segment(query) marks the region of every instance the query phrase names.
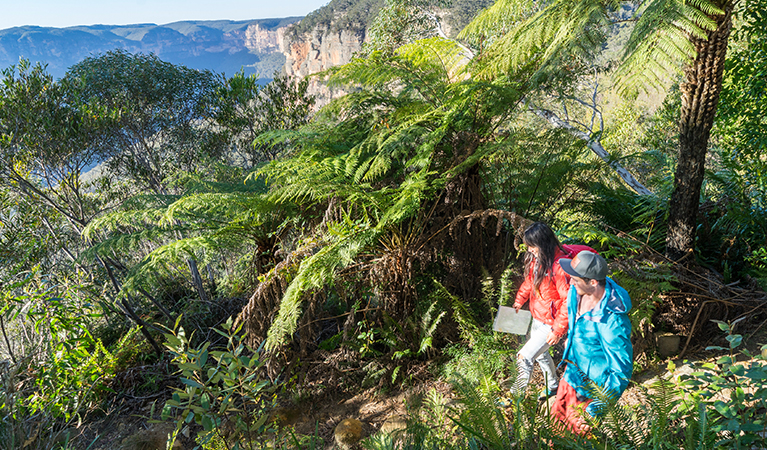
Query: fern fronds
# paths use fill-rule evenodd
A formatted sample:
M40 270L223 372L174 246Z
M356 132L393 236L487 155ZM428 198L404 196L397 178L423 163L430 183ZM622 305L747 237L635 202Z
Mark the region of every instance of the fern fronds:
M491 375L485 374L480 380L480 385L476 386L462 379L455 380L453 386L459 394L462 405L461 410L455 410L451 419L461 430L467 438L467 443L472 441L480 443L483 448L500 449L513 448L512 438L508 424L501 409L495 405L495 400L500 390Z
M466 65L471 59L472 55L468 54L466 49L453 40L440 37L432 37L434 38L423 39L411 44L400 47L396 52L401 56L410 61L415 65L421 67L428 64L435 73L443 74L445 82L456 82L466 78L468 74L465 70Z
M467 305L456 296L452 295L442 284L435 280L434 281L435 290L432 294L432 296L446 303L452 311L453 318L458 324L461 333L461 337L472 345L474 339L479 332L479 325Z
M287 338L295 332L301 313L301 305L305 294L312 290L321 288L332 282L337 271L349 264L365 249L374 242L379 233L375 229L364 227L357 227L348 231L334 242L327 244L315 254L301 262L298 272L288 287L281 302L278 314L269 330L265 346L267 350L271 351L275 350L285 343Z

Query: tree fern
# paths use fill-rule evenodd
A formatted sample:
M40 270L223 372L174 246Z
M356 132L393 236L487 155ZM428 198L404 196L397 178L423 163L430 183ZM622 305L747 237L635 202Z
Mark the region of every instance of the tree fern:
M484 145L519 98L519 92L502 83L480 82L462 77L463 49L448 40L435 38L407 46L394 53L372 52L367 59L358 58L327 73L331 85L344 87L350 93L332 103L318 116L318 122L300 132L299 145L291 158L273 162L259 170L256 176L266 180L270 189L269 198L276 203L294 202L325 210L334 201L346 217L326 230L315 229L315 238L322 249L305 260L285 293L267 341L268 349L275 350L295 331L308 297L343 276L344 268L356 262L368 268L379 286L389 286L388 292L399 292L400 301L380 299L393 317L402 318L413 312L415 292L410 280L414 260L434 261L428 240L446 231L425 208L437 208L436 200L450 184L478 165L481 158L498 148ZM422 234L432 226L432 236ZM397 236L409 236L404 239L389 239ZM451 220L442 214L438 220Z
M84 236L95 242L85 256L103 255L118 260L133 260L128 271L123 274L122 289L128 294L152 285L158 277L178 276L178 270L191 260L209 263L222 263L217 259L231 249L241 250L250 246L272 253L278 238L290 224L287 214L293 204L287 203L277 205L259 192L260 188L251 183L230 183L202 180L195 176L185 177L180 175L181 185L187 189L186 193L173 196L137 196L126 202L123 209L105 214L93 220L84 231ZM115 258L115 255L130 255L130 258Z
M515 73L532 64L539 73L555 70L557 65L574 63L573 58L591 57L600 51L610 29L616 22L613 13L623 2L616 0L561 0L538 6L525 0L500 0L492 7L487 9L462 31L459 37L477 43L489 38L490 45L486 54L487 65L481 70L485 73ZM710 17L724 13L721 7L708 0L686 2L679 0L655 0L643 2L633 18L636 22L625 48L616 78L624 89L662 85L669 73L678 72L681 63L689 62L695 53L689 37L705 39L707 31L715 29L717 23Z
M334 276L336 270L351 263L358 254L373 242L377 234L375 229L368 228L364 227L353 227L346 231L333 242L325 246L315 254L302 262L295 277L288 287L281 302L279 312L270 328L266 343L266 350L274 350L285 343L287 338L295 332L301 312L301 303L307 291L324 287Z

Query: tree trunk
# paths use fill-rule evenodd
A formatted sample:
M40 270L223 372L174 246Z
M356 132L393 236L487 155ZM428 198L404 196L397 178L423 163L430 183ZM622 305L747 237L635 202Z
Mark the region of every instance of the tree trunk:
M190 258L186 260L192 276L192 280L195 287L202 302L210 302L206 292L198 269L196 260Z
M681 86L681 108L679 152L673 191L670 197L666 244L666 255L673 260L680 260L687 255L691 254L694 248L698 209L703 179L708 142L721 90L726 51L732 23L732 3L727 1L723 7L725 14L712 17L718 25L715 31L709 31L707 40L690 38L697 52L695 59L684 68L685 81Z

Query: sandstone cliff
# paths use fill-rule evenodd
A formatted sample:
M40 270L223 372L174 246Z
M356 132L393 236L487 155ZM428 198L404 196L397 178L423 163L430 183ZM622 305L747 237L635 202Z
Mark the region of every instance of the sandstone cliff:
M290 76L304 77L338 65L348 63L356 51L360 51L365 35L365 31L354 31L346 30L334 31L326 29L314 29L308 34L303 36L297 41L291 42L285 38L281 47L286 49L285 53L286 57L285 72Z
M329 4L308 15L284 34L282 47L286 60L283 71L288 75L302 78L322 71L331 67L348 63L356 52L360 51L368 35L368 29L380 9L384 4L384 0L331 0ZM495 0L455 0L450 7L437 12L443 31L449 36L454 36L483 8L490 6ZM317 78L310 80L309 91L318 96L318 107L343 92L330 92Z
M282 45L286 59L284 71L287 75L302 78L322 71L332 67L348 63L356 52L360 50L365 38L365 31L335 30L324 28L316 28L301 36L297 41L284 36ZM308 91L318 97L317 107L321 106L336 96L344 94L341 92L331 92L317 77L310 80Z

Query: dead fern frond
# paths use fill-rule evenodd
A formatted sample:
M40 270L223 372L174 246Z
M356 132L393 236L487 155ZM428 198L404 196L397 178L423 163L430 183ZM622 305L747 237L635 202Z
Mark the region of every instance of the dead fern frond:
M504 223L508 223L515 233L514 247L518 250L524 230L534 222L510 211L494 209L485 209L476 211L469 213L461 214L454 218L449 225L449 233L452 238L455 239L454 231L460 222L466 221L466 229L468 234L471 234L471 227L474 220L479 220L482 227L484 228L488 220L493 217L497 220L496 225L496 236L500 235L503 229Z
M259 345L261 341L265 339L268 330L279 309L280 304L290 282L296 274L302 261L312 255L316 246L311 245L303 247L292 252L284 259L263 276L255 291L238 317L235 326L242 322L248 337L249 345Z

